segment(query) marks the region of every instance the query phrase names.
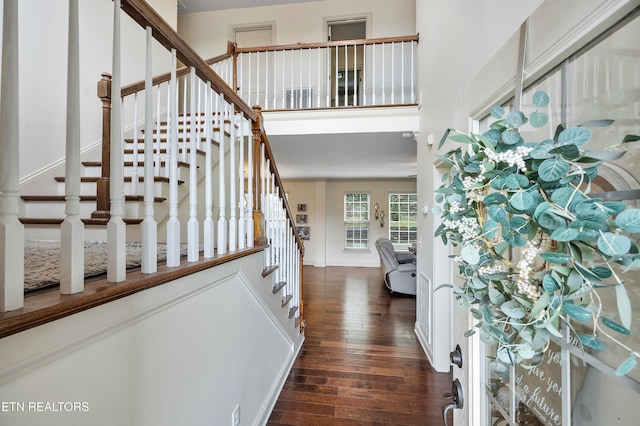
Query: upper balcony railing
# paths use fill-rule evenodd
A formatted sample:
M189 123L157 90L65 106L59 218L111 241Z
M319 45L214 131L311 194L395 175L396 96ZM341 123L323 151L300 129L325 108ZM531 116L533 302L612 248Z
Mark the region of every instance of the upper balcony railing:
M241 98L249 105L258 104L265 110L280 110L372 106L404 105L417 103L418 88L416 82L417 52L418 36L411 36L302 44L241 48L231 45L229 53L232 57L213 65L214 69L230 86L235 87Z

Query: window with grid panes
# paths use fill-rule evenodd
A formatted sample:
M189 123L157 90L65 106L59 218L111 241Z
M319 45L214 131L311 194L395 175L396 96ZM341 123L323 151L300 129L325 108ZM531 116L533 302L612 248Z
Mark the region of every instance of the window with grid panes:
M393 244L411 244L417 240L417 194L407 193L397 194L389 194L389 238Z
M368 193L346 193L344 199L345 242L345 248L368 248L369 212L370 202Z

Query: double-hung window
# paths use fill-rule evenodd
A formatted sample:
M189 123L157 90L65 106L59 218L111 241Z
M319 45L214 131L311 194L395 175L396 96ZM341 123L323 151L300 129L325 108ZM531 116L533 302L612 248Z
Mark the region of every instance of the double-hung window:
M344 211L345 233L345 248L368 248L369 215L370 207L370 198L368 193L346 193L344 197Z
M417 194L413 193L394 193L389 195L389 239L394 244L411 244L417 240Z

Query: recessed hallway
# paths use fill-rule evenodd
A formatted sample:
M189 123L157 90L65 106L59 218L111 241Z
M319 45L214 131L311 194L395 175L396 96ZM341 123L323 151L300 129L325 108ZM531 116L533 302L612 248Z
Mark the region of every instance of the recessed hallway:
M383 284L380 270L376 268L329 267L317 268L306 266L304 270L304 287L305 317L307 321L306 340L280 395L268 424L272 426L283 425L439 425L443 423L441 408L447 401L443 395L451 390L451 374L435 372L430 365L414 333L415 315L415 297L391 296Z

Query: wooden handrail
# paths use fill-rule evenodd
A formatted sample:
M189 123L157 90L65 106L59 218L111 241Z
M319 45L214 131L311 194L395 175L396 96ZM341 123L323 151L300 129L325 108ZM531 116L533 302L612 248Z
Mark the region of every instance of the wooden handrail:
M192 47L178 35L176 31L144 0L122 0L122 9L144 29L148 26L152 28L153 37L168 50L175 49L178 59L187 67L194 67L199 78L206 82L210 82L213 89L220 94L230 103L234 104L237 112L241 112L250 120L256 120L255 113L218 74L214 72L206 61L200 57Z
M234 53L246 53L272 51L293 50L336 47L360 45L367 45L388 43L401 42L419 42L419 34L412 36L407 36L369 39L362 39L339 41L335 41L320 43L302 43L285 45L265 46L256 47L236 48Z
M254 123L254 132L259 131L262 144L265 146L265 157L270 163L270 171L274 174L275 185L281 189L283 194L281 198L283 207L292 225L292 233L301 251L301 256L304 256L304 243L296 231L294 224L295 224L294 217L284 193L284 187L275 163L275 159L270 146L266 132L264 130L261 110L261 106L254 106L254 109L258 118Z
M141 80L125 86L121 87L121 95L123 98L145 89L145 80ZM234 44L228 41L227 52L221 55L208 59L205 61L209 66L234 56ZM169 81L171 77L171 72L166 72L153 77L152 84L155 86ZM177 69L176 74L177 78L187 75L190 71L188 67L184 66Z

